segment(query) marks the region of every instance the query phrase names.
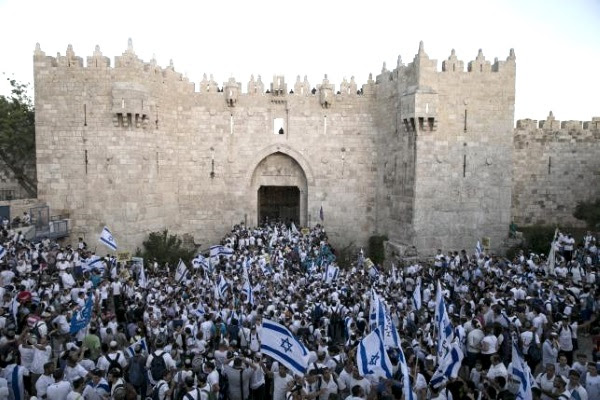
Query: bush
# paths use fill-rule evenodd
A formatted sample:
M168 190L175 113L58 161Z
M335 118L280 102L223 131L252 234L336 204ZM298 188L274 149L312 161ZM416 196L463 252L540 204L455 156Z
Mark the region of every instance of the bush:
M594 202L579 202L576 207L573 216L578 219L584 221L589 229L595 229L600 227L600 199L598 199Z
M519 230L523 232L524 243L522 247L524 250L538 254L542 253L547 256L555 233L556 227L550 226L534 225L536 226L524 227L520 227ZM571 233L576 240L576 244L580 242L584 235L585 229L580 228L566 227L560 227L559 230L564 234ZM518 254L518 249L510 249L506 252L508 257L510 251L516 251Z
M385 258L384 242L388 240L388 237L384 235L378 236L376 235L369 238L369 244L368 253L369 257L374 263L378 265L382 265Z
M161 232L151 232L149 235L147 240L143 242L144 250L142 254L145 260L151 260L156 259L160 266L168 262L171 265L176 265L181 258L184 262L188 262L193 258L195 249L187 248L183 246L183 240L176 235L170 235L167 229Z

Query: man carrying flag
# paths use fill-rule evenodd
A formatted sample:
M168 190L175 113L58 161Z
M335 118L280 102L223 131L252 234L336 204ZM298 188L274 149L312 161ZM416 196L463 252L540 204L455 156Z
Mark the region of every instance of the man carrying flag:
M102 231L100 237L99 241L114 251L118 250L117 249L117 245L115 240L112 234L109 229L105 226Z
M142 262L138 279L138 284L141 288L146 289L147 287L147 280L145 272L145 268L143 262Z
M308 351L304 345L284 326L269 320L263 320L262 328L259 333L259 337L261 345L261 351L265 354L273 358L288 368L295 374L304 375L307 369L309 356Z
M412 295L413 303L415 310L420 310L422 305L421 281L421 277L417 277L417 283Z

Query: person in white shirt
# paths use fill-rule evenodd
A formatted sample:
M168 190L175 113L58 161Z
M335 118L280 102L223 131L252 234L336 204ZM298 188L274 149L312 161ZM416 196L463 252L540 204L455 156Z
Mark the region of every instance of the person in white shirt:
M69 381L64 380L63 371L57 368L53 373L55 383L50 384L47 388L46 395L46 400L65 400L72 389L71 384Z
M536 382L542 393L541 400L554 400L554 397L552 395L554 391L554 381L556 377L555 370L555 366L552 362L546 365L546 371L537 375Z
M588 394L586 390L580 383L580 374L578 370L572 369L569 373L569 381L566 388L571 394L571 399L584 400L588 400Z
M35 383L36 393L37 397L44 399L47 393L47 389L49 385L55 383L55 378L54 380L53 373L55 368L55 364L51 362L47 362L44 366L44 370L43 374L39 377Z
M501 376L505 379L509 378L508 377L508 372L505 365L503 364L499 355L495 354L491 357L491 365L486 376L489 380L493 381L496 377Z
M30 376L29 372L26 368L21 366L17 364L8 364L4 369L3 373L3 377L7 380L7 384L9 389L9 398L12 399L19 398L24 399L25 397L24 376Z
M290 386L293 382L293 378L288 372L287 368L280 364L277 372L272 372L273 386L273 400L285 400L285 396L286 392L290 390Z
M600 376L598 373L598 367L596 362L589 362L587 368L585 383L585 387L589 399L600 399Z
M154 357L163 357L168 372L176 369L176 363L173 359L170 353L164 350L165 343L160 340L158 340L156 344L156 350L148 356L146 363L146 367L149 372L150 370L151 364ZM157 383L157 379L156 381L150 372L149 375L149 380L151 384L156 385Z
M127 360L123 352L117 349L118 345L117 341L112 341L108 344L110 349L108 353L100 357L97 362L96 367L103 370L107 373L111 362L115 362L119 364L124 371L127 365Z

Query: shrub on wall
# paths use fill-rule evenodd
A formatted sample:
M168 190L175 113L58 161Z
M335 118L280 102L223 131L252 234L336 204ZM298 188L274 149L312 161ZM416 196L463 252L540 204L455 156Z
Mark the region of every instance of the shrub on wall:
M375 264L382 265L385 258L384 242L388 240L388 237L384 235L374 235L369 238L369 244L368 253L369 257Z
M589 229L593 229L600 228L600 199L598 199L594 202L579 202L576 207L573 216L578 219L584 221Z
M176 235L170 234L166 228L163 232L151 232L148 237L149 238L143 242L144 251L142 252L144 259L149 261L156 259L159 265L163 265L167 262L172 266L177 264L180 258L187 263L194 257L194 249L186 248L183 244L183 240Z

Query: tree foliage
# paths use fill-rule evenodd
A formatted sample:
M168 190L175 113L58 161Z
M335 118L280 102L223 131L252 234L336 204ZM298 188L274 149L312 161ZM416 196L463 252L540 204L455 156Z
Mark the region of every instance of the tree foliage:
M183 246L183 240L178 236L173 234L169 234L166 228L163 232L151 232L149 235L147 240L143 242L144 250L142 254L145 260L151 260L156 259L160 266L168 262L171 265L176 265L180 258L187 263L194 257L194 249L190 249Z
M7 168L14 176L30 197L36 197L37 189L35 176L31 176L32 168L27 169L27 165L35 163L35 123L33 102L27 94L28 86L11 78L7 78L11 88L11 93L8 97L0 94L0 168Z
M577 205L573 214L574 217L585 222L588 228L593 229L600 227L600 199L598 199L594 202L579 202Z

